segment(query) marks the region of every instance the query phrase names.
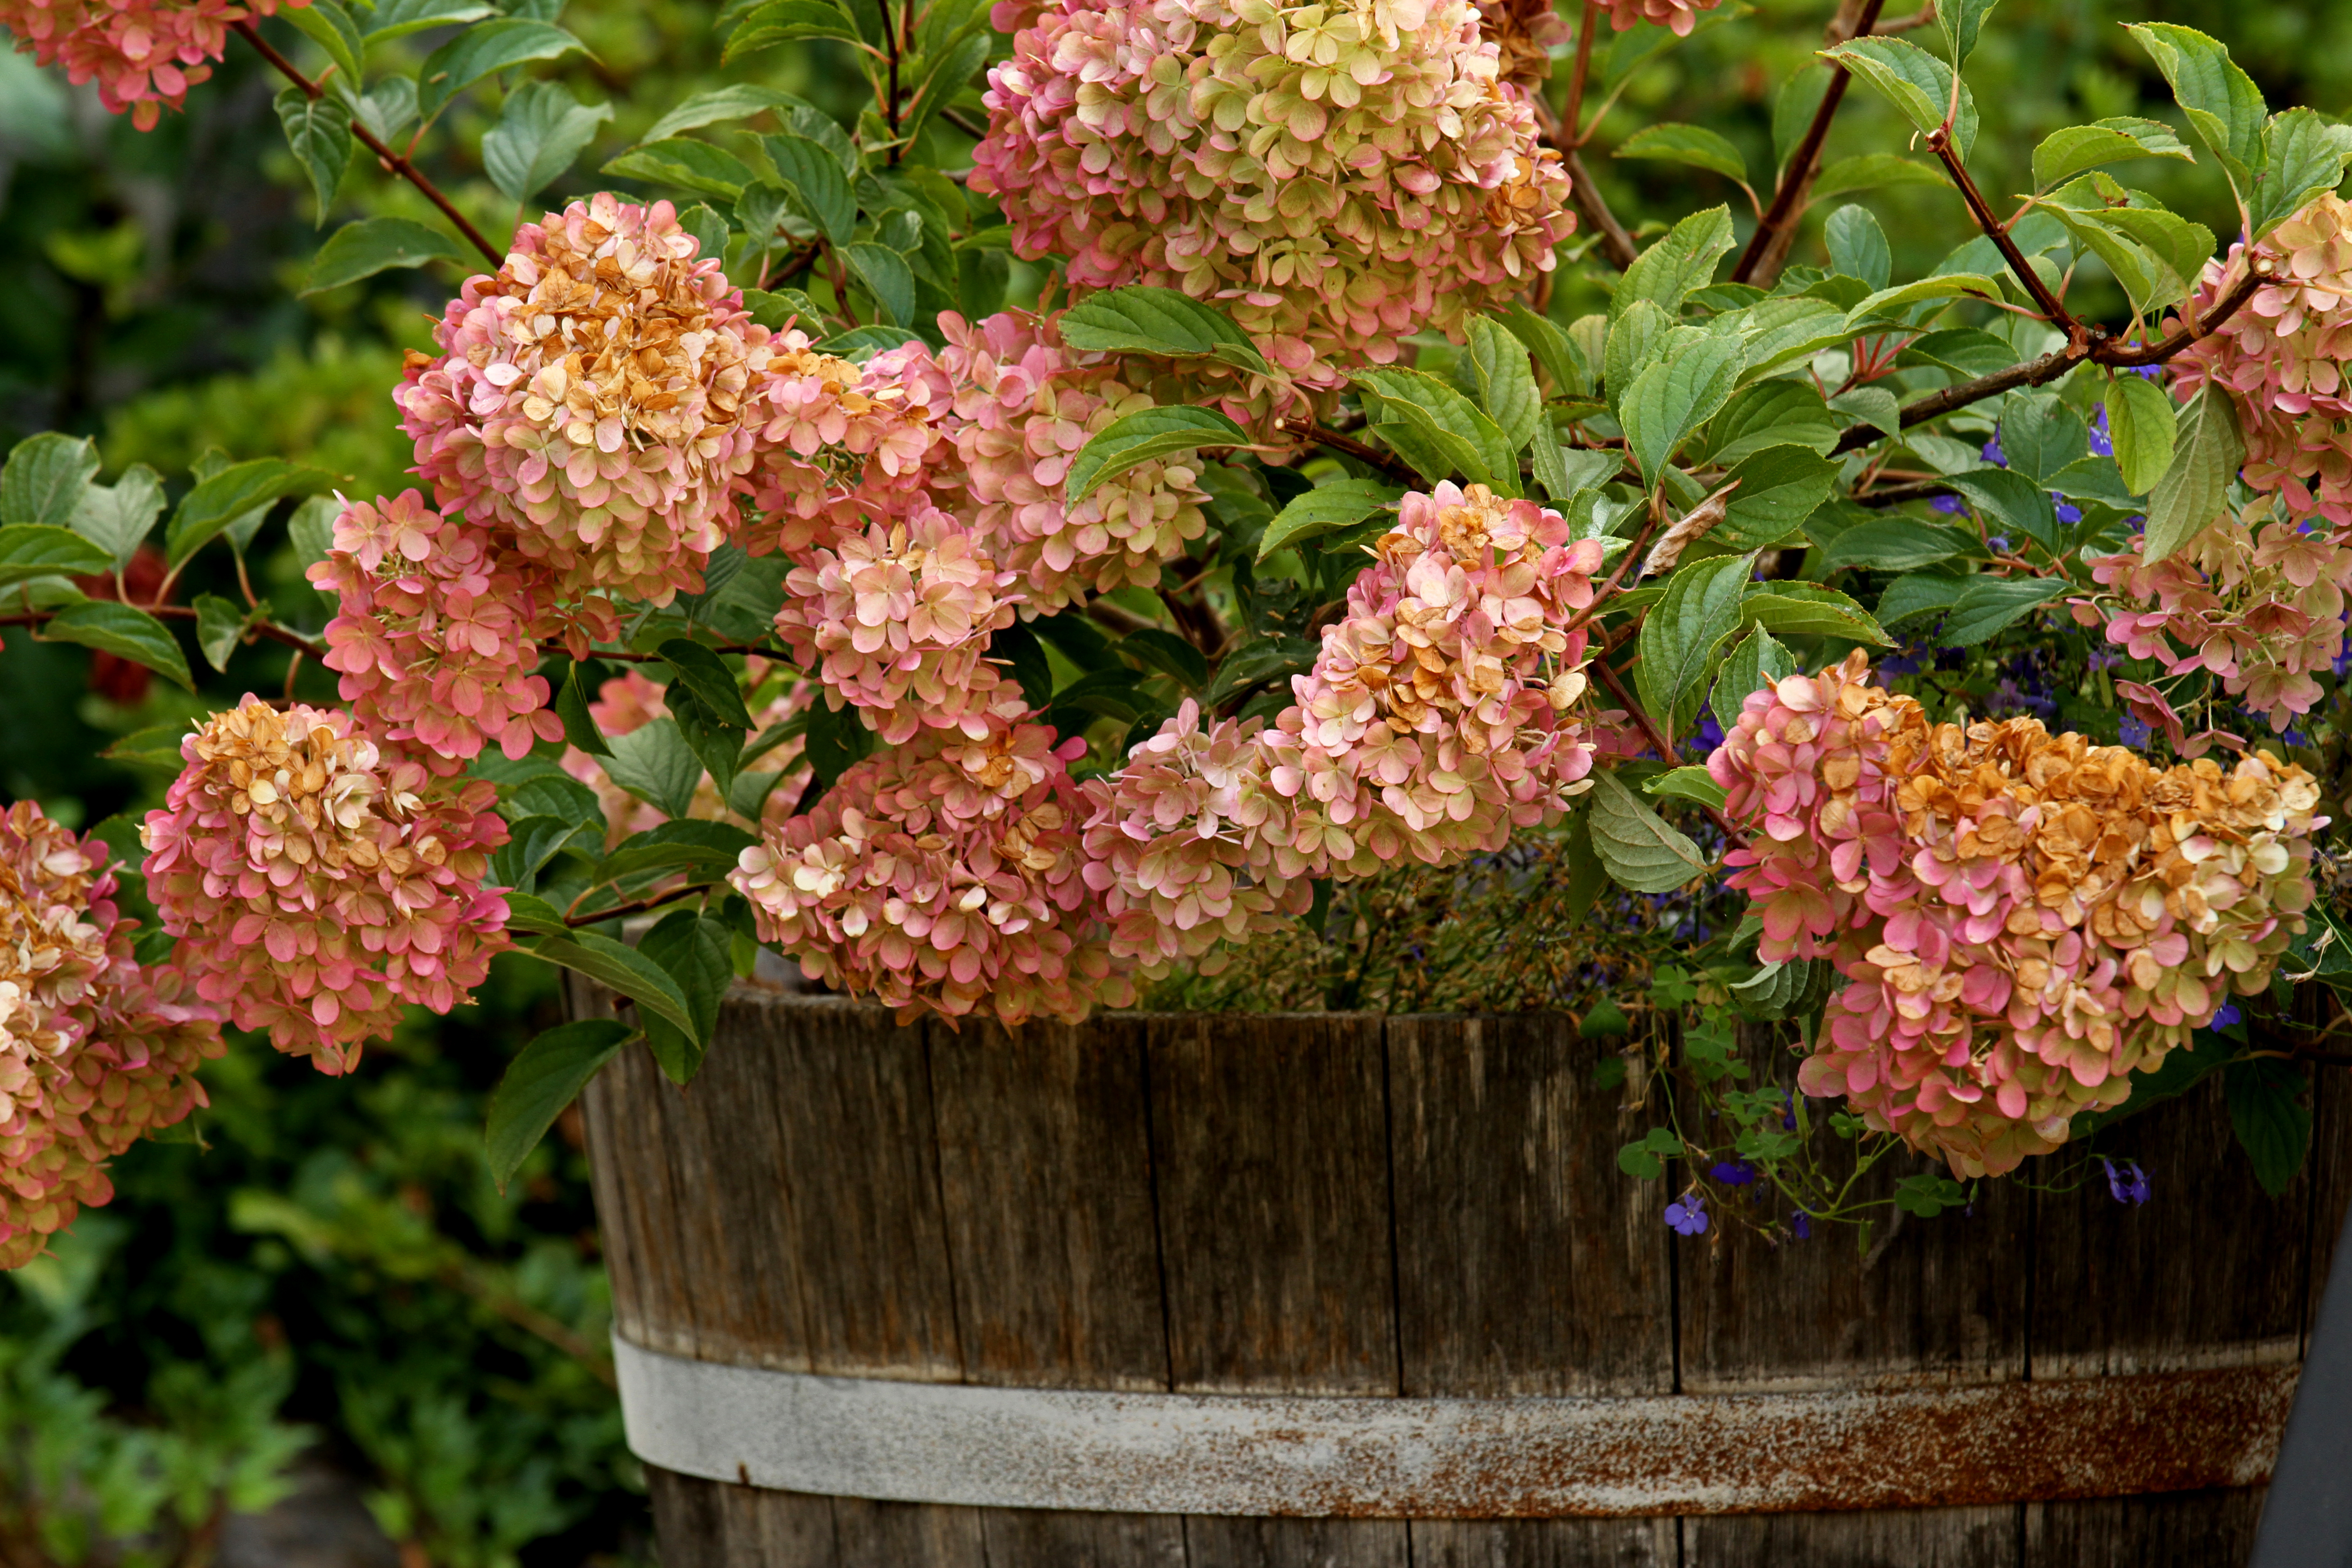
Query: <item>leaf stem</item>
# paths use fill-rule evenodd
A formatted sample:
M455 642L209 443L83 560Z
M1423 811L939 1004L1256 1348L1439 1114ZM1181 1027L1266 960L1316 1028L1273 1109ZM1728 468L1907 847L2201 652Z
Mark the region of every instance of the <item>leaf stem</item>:
M1565 133L1564 154L1572 153L1581 146L1586 136L1580 122L1595 37L1604 13L1599 0L1586 0L1579 31L1572 71L1560 121Z
M2011 270L2053 323L2074 340L2083 337L2088 330L2072 315L2019 249L2007 226L1995 217L1951 143L1948 124L1927 132L1927 143L1946 167L1983 233L1993 241Z

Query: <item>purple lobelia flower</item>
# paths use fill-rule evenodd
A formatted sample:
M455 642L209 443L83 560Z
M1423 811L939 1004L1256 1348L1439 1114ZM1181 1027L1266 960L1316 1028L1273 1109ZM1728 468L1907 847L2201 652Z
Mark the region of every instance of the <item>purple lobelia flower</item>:
M1686 1237L1698 1235L1707 1230L1710 1221L1702 1194L1693 1192L1668 1205L1664 1212L1665 1223L1679 1234Z
M2112 1196L2117 1202L2137 1205L2145 1204L2150 1196L2151 1187L2148 1177L2137 1162L2126 1161L2119 1169L2116 1162L2103 1157L2102 1161Z

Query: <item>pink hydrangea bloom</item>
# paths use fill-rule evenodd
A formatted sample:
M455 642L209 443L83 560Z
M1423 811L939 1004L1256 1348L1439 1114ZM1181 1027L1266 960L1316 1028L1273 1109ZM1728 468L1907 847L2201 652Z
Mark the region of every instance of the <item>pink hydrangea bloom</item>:
M1076 1023L1097 1004L1122 1005L1132 998L1126 980L1114 974L1102 934L1100 901L1086 884L1076 820L1079 804L1066 762L1084 749L1076 740L1057 748L1048 727L1001 718L982 738L928 728L913 741L852 766L811 813L766 826L761 846L745 851L729 880L754 904L760 936L799 960L807 977L898 1007L903 1021L931 1011L950 1018L992 1016L1011 1025L1042 1014Z
M255 15L274 16L278 0L0 0L0 25L15 36L18 51L32 53L41 66L62 65L75 85L96 80L101 103L111 113L130 112L139 131L154 129L163 107L181 108L188 87L209 79L212 62L224 58L228 25ZM298 7L308 0L286 0Z
M1447 484L1403 498L1396 527L1381 539L1309 673L1293 679L1295 703L1270 728L1226 721L1204 731L1191 703L1113 777L1087 783L1089 877L1107 896L1117 931L1113 952L1154 964L1201 954L1298 908L1309 879L1366 876L1409 856L1435 866L1502 847L1513 830L1555 815L1590 775L1593 750L1580 716L1587 634L1568 628L1592 602L1600 542L1570 542L1566 520L1539 505Z
M2257 490L2281 492L2295 519L2317 513L2340 529L2352 529L2352 389L2345 370L2352 356L2352 205L2328 191L2263 238L2250 259L2242 244L2233 244L2225 259L2207 263L2190 309L2200 321L2253 265L2268 280L2217 331L2196 342L2172 362L2176 396L2188 400L2210 383L2234 394L2247 447L2242 478Z
M1290 7L1266 0L1056 0L1035 10L1006 60L990 70L988 135L976 151L971 187L1000 201L1023 256L1067 255L1069 281L1081 289L1139 283L1172 287L1225 310L1286 369L1318 384L1336 384L1335 357L1393 361L1399 341L1427 325L1451 331L1465 314L1518 291L1554 264L1553 248L1573 230L1565 174L1520 90L1501 81L1499 59L1468 0L1361 0Z
M568 746L559 765L594 792L607 823L607 847L669 820L660 809L622 789L610 776L598 757ZM587 704L590 719L607 738L625 736L651 721L668 717L664 688L634 669L603 682L597 698ZM779 776L762 806L762 819L780 822L793 814L811 778L803 758L804 739L795 734L746 764L746 772L774 773ZM759 696L772 666L755 657L746 659L753 737L808 709L819 689L815 683L803 679L784 679L770 697ZM706 772L698 781L688 815L695 820L727 821L750 829L759 826L735 815Z
M2322 697L2315 675L2330 670L2346 646L2346 592L2352 587L2352 529L2273 520L2275 501L2266 496L2235 515L2227 512L2166 558L2150 565L2144 559L2145 536L2135 536L2125 552L2088 560L2095 580L2111 592L2095 600L2075 600L2075 618L2085 626L2104 622L2106 637L2134 658L2153 659L2173 677L2204 670L2221 678L2225 690L2282 731Z
M187 766L142 827L148 889L198 994L223 1008L238 1027L268 1030L278 1050L311 1056L320 1070L336 1075L356 1065L362 1040L389 1036L406 1003L446 1014L484 979L491 956L507 946L505 900L485 886L489 852L507 839L488 781L437 781L418 760L380 747L347 713L294 705L283 712L250 695L182 742Z
M751 491L762 518L740 530L735 541L751 552L798 552L863 529L871 519L904 518L928 506L955 507L960 487L948 432L954 413L951 384L926 346L917 342L877 354L863 365L814 351L805 334L793 328L776 338L749 417L757 423L758 448Z
M1677 37L1687 37L1695 28L1697 13L1714 9L1722 0L1607 0L1612 29L1622 32L1643 22L1666 26Z
M545 563L566 595L606 590L666 605L676 593L699 590L702 565L737 521L734 488L752 464L758 427L745 405L767 363L769 332L750 321L718 258L703 258L667 202L635 207L606 193L517 229L512 251L496 276L471 278L435 330L439 358L414 354L396 398L415 447L417 472L474 522L508 531L522 554Z
M2153 1070L2230 998L2261 991L2314 897L2307 871L2319 790L2308 773L2258 752L2226 772L2209 759L2160 771L2128 751L2049 732L2035 720L1930 726L1916 701L1874 687L1860 652L1817 677L1791 676L1754 693L1707 766L1751 838L1727 859L1763 921L1759 952L1766 960L1828 959L1851 984L1833 1000L1799 1082L1811 1095L1843 1095L1868 1124L1942 1156L1960 1174L1999 1173L2063 1143L2076 1113L2122 1102L2133 1073Z
M940 362L956 386L954 447L961 461L977 525L998 539L1001 562L1020 575L1032 613L1050 613L1095 591L1158 584L1162 563L1176 558L1206 529L1198 454L1180 453L1139 465L1097 489L1074 508L1066 500L1065 483L1070 461L1092 437L1121 416L1152 405L1155 399L1126 380L1129 373L1110 355L1071 350L1060 341L1055 318L1009 310L971 324L951 312L940 320L950 344Z
M490 742L518 759L540 741L562 738L562 721L548 707L548 683L534 673L541 657L532 630L548 587L544 575L520 556L499 552L481 528L436 513L413 489L390 501L343 503L330 556L310 568L310 581L341 597L341 611L326 628L326 666L340 672L340 691L365 729L392 742L413 742L436 773L454 773Z
M992 633L1013 623L1019 598L1012 572L999 570L989 552L992 542L934 508L903 521L876 522L863 533L836 536L834 546L800 552L774 624L797 664L819 676L835 709L846 702L889 744L904 743L923 727L959 729L975 739L986 734L1003 676L984 657Z
M131 933L138 922L123 919L114 900L117 880L105 846L94 837L84 840L47 817L37 804L20 800L0 817L0 1269L19 1267L41 1252L52 1234L72 1222L81 1205L102 1205L112 1197L105 1163L146 1133L176 1122L207 1100L194 1075L200 1062L223 1053L215 1012L188 996L176 971L142 969L132 958Z

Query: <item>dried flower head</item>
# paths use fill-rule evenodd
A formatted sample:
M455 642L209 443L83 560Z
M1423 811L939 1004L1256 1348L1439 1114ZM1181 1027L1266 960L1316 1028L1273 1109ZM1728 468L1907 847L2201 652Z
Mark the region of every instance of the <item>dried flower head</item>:
M178 1121L207 1100L193 1075L200 1062L223 1052L216 1015L187 996L176 972L143 970L132 958L131 921L120 914L107 847L93 837L85 841L46 816L37 804L22 800L0 814L0 1269L29 1262L84 1205L104 1205L113 1194L104 1166L142 1135Z
M378 745L348 714L295 705L283 712L250 695L183 741L185 769L142 826L147 882L166 931L179 940L173 962L238 1027L268 1030L278 1049L313 1057L321 1071L340 1074L356 1064L362 1040L388 1036L406 1003L446 1014L486 977L489 959L507 945L505 900L485 886L489 852L507 839L488 781L436 781L418 760Z
M775 338L748 418L757 428L759 455L751 484L763 521L742 531L737 541L756 555L781 547L793 552L863 530L870 520L903 518L929 507L956 508L954 450L948 438L955 402L949 378L925 345L916 342L875 355L863 365L817 352L795 328Z

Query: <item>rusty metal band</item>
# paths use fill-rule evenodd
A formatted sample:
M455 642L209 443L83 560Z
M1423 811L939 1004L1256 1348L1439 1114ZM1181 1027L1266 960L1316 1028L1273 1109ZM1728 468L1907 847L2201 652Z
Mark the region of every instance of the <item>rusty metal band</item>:
M1488 1518L1735 1513L2000 1503L2255 1485L2267 1480L2293 1398L2297 1369L2278 1366L1927 1389L1625 1397L1459 1399L1196 1395L1025 1389L814 1376L674 1357L614 1339L616 1367L629 1446L643 1461L684 1475L800 1492L982 1507L1263 1516Z

